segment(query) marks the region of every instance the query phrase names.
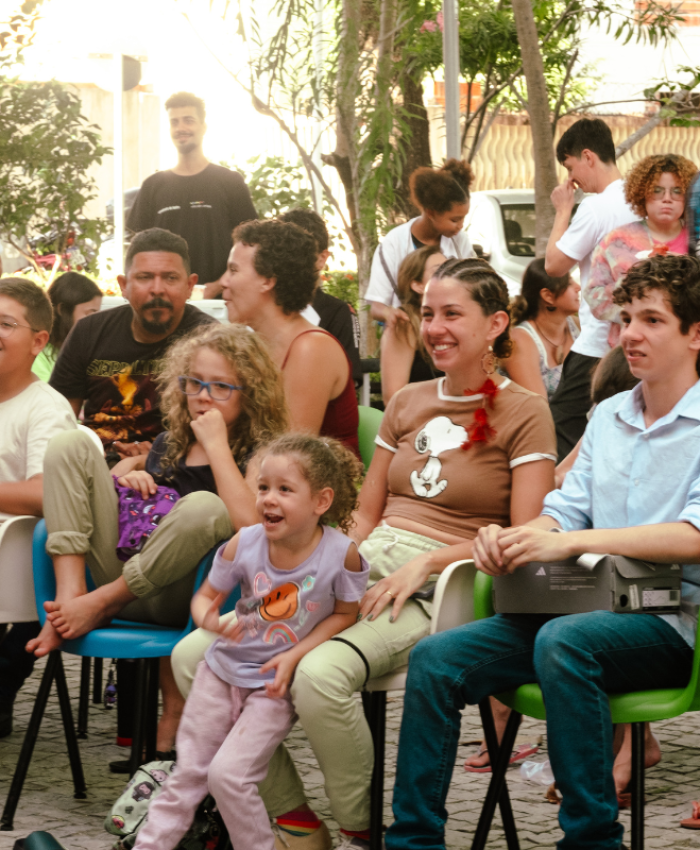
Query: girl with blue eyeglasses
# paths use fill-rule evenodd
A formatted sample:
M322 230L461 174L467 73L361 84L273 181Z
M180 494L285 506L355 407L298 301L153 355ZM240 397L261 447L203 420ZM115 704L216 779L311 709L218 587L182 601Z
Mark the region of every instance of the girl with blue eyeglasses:
M160 379L166 433L158 436L148 454L124 459L110 471L89 433L70 432L72 439L51 441L45 458L44 511L49 535L47 549L53 559L58 586L55 602L46 603L48 619L45 629L53 630L53 641L43 638L39 654L117 617L167 626L181 626L187 623L195 570L202 557L218 542L231 536L232 531L258 522L254 494L257 466L251 456L257 444L271 439L286 430L288 420L281 376L260 338L239 325L210 325L177 342L168 352ZM171 750L183 702L173 682L169 659L161 659L161 679L165 709L158 728L157 750L164 752ZM129 536L129 522L146 515L148 529ZM84 578L86 561L97 590L88 593Z

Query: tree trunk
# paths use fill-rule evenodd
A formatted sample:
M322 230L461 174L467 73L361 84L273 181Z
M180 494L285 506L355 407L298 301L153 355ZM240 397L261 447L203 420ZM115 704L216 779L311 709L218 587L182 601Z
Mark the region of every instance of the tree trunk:
M535 167L536 250L536 256L543 256L554 219L554 210L551 204L550 195L557 183L555 159L551 136L549 103L537 30L531 0L511 0L527 87L527 108L531 126Z
M407 219L417 216L420 212L413 204L410 198L409 180L411 173L420 167L431 165L429 122L423 98L423 88L421 80L405 70L402 74L399 82L410 136L404 141L406 156L400 184L397 190L397 206Z
M337 120L336 125L336 149L330 157L323 157L324 161L335 166L345 187L348 207L355 239L354 247L357 258L360 298L364 295L368 284L373 244L373 240L364 225L361 206L357 117L356 111L357 95L360 87L359 74L360 60L361 0L342 0L341 32L336 83ZM361 331L361 354L366 357L371 331L368 311L362 309L359 315Z

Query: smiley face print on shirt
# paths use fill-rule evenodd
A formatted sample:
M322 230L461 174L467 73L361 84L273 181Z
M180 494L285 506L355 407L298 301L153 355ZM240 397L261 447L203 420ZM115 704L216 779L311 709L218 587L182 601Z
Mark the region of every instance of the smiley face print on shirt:
M267 621L283 620L292 618L297 612L299 603L299 597L300 587L294 582L288 582L273 589L260 600L259 611L261 617Z

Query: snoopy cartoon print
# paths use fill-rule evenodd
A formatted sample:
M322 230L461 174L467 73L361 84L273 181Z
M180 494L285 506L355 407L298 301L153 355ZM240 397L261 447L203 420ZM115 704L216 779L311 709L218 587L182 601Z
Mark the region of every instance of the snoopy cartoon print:
M420 430L415 439L415 449L420 454L429 454L425 464L420 472L412 471L410 477L410 482L414 492L418 497L427 498L434 498L443 492L448 485L448 480L440 477L442 473L442 463L439 456L447 451L459 448L469 439L465 428L452 422L448 417L440 416L432 419Z

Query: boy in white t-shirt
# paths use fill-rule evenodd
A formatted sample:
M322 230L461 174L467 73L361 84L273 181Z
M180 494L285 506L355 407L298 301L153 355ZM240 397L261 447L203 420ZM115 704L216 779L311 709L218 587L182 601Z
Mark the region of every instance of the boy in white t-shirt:
M551 199L555 209L555 220L548 242L545 259L546 272L554 277L565 276L575 265L579 265L582 291L589 277L592 252L604 236L612 230L638 219L625 200L622 178L616 165L615 148L610 128L601 120L584 118L574 123L561 137L556 148L557 159L568 171L568 179L554 189ZM609 349L607 339L610 322L601 322L593 316L587 303L582 301L579 314L581 331L564 363L561 381L549 404L556 427L559 462L573 449L585 430L590 402L590 383L593 369ZM593 195L583 199L571 221L575 201L574 194L577 187Z
M49 440L60 431L76 428L75 417L67 400L31 372L34 360L47 344L52 322L52 307L44 290L30 281L19 278L0 279L0 524L14 516L21 515L42 516L42 484L43 457ZM31 673L35 657L24 650L25 642L38 634L39 624L35 622L14 623L9 632L4 624L0 624L3 633L0 645L0 739L12 732L12 708L16 694L26 677ZM11 617L11 612L3 611L3 620Z

